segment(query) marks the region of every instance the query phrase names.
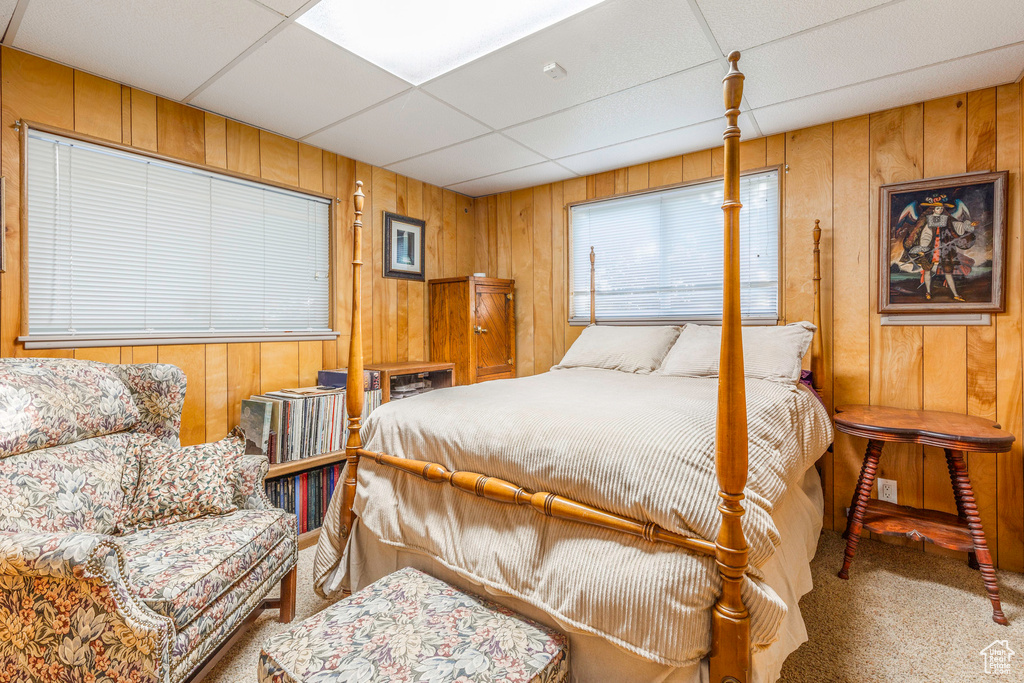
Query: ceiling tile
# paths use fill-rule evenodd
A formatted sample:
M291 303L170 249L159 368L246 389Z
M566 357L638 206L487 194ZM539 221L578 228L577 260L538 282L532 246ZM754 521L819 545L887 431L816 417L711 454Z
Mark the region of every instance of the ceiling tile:
M436 185L446 186L543 162L544 158L499 134L494 133L391 165L387 169Z
M774 0L770 2L738 2L734 0L696 0L699 7L723 52L742 50L821 25L852 14L884 4L893 0Z
M924 68L910 72L887 77L754 110L754 114L763 132L768 135L914 103L961 92L1003 84L1015 80L1024 68L1024 45L1018 45Z
M0 34L7 29L18 2L18 0L0 0Z
M723 116L717 119L603 148L559 159L558 163L581 175L597 173L718 146L722 144L726 123ZM752 121L746 113L739 116L740 131L750 131L750 137L754 137Z
M604 3L488 55L424 85L425 89L477 119L496 128L502 128L560 110L712 60L716 57L687 3L679 0L648 0L640 6L629 0L609 0ZM568 76L556 81L543 74L543 66L556 61L568 71Z
M302 137L396 94L409 87L404 81L346 51L307 29L292 23L216 80L191 101L198 106L294 137Z
M289 16L305 4L307 0L255 0L258 2L272 9L285 16Z
M309 137L304 141L371 164L382 166L488 133L490 129L424 93L413 89L407 93L376 106Z
M550 158L563 157L712 119L722 115L722 79L725 70L718 62L705 65L601 98L504 131L510 137Z
M169 98L181 100L283 20L280 15L249 0L176 0L172 2L100 2L96 0L32 0L28 5L12 46L124 83L152 91Z
M574 172L569 171L555 163L549 161L542 163L457 184L447 188L470 196L478 197L511 190L541 185L577 176Z
M745 93L750 106L755 108L872 79L1018 42L1024 37L1024 13L1019 0L972 0L970 12L963 11L963 0L909 0L875 9L826 26L747 51L739 67L747 75Z

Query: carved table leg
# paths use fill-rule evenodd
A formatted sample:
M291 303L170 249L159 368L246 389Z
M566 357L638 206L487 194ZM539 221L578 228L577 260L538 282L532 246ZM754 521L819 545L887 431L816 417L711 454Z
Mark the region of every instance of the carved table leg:
M945 452L950 478L953 485L953 491L956 503L959 518L967 522L967 517L963 503L961 492L955 483L956 477L956 470L953 459L953 451L946 447ZM973 550L968 553L968 566L972 569L979 570L976 554Z
M953 476L952 483L958 498L962 504L974 545L976 558L993 610L993 621L1002 625L1008 625L1008 621L1002 611L997 580L974 497L962 451L947 450L947 456Z
M863 513L874 484L879 460L884 442L873 440L869 440L862 467L851 505L849 518L845 534L847 541L843 566L838 574L839 578L848 579L848 573L858 545L863 526Z

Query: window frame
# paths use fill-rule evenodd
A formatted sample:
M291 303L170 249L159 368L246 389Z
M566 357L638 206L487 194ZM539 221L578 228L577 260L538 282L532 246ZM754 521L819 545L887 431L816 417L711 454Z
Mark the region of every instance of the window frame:
M614 194L604 197L581 200L565 204L567 233L566 238L566 275L565 302L567 314L567 324L573 327L584 327L589 325L589 312L585 320L574 320L573 311L574 288L572 208L579 206L597 204L641 195L663 193L694 185L720 183L725 180L722 174L710 177L639 190ZM784 273L785 246L784 211L786 165L779 163L740 171L741 177L774 171L778 173L779 212L778 219L778 303L776 320L743 319L742 325L771 326L785 322ZM596 322L604 325L637 326L679 325L689 323L709 325L721 325L721 318L662 318L638 320L634 319L603 319L597 317ZM600 261L600 255L596 253L596 260Z
M340 336L334 303L337 298L337 215L339 200L332 195L207 164L187 160L78 132L25 119L20 119L13 124L18 131L20 144L19 241L21 276L20 307L21 311L20 334L16 341L23 343L26 349L58 349L99 347L289 341L330 341ZM84 334L73 337L45 334L29 335L29 316L28 189L28 136L30 130L60 136L130 154L290 192L326 200L328 204L328 325L331 332L270 332L261 334L220 332L205 334L192 332L171 334L156 332L151 336L96 334Z

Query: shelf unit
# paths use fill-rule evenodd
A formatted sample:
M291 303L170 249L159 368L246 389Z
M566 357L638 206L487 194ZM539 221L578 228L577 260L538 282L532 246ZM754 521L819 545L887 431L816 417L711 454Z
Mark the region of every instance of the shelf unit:
M455 364L447 362L412 361L406 362L375 364L369 364L365 366L366 370L379 372L381 376L382 403L391 402L392 379L409 375L428 374L433 388L426 390L429 391L453 386L453 379Z
M268 480L303 472L324 466L336 464L345 460L345 451L342 449L315 456L281 463L270 464L266 479Z

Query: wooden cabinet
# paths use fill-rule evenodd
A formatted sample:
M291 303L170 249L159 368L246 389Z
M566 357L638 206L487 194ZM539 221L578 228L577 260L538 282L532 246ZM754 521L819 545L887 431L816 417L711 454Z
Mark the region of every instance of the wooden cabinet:
M493 379L515 377L515 347L514 280L468 276L433 280L429 281L431 360L455 363L455 384L462 385Z
M428 392L437 389L453 386L454 363L433 362L414 361L408 362L377 364L367 364L365 370L381 372L382 403Z

